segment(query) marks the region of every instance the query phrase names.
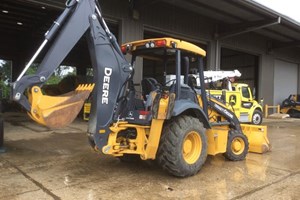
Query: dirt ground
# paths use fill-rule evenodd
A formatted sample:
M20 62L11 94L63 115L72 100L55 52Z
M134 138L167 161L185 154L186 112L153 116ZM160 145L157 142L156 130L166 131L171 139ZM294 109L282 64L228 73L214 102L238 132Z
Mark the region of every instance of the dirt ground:
M225 160L222 155L214 156L209 156L204 166L197 175L187 178L176 178L168 175L150 162L124 163L115 158L98 154L90 149L86 135L87 123L79 119L65 129L53 130L40 126L33 122L25 115L18 113L3 113L5 137L4 145L6 149L6 153L0 153L0 199L90 199L116 199L129 200L152 199L156 200L181 199L211 199L215 200L230 199L273 199L282 199L287 200L300 199L300 119L294 119L266 119L264 124L268 126L268 135L272 145L272 151L262 155L260 154L249 153L245 161L233 162Z

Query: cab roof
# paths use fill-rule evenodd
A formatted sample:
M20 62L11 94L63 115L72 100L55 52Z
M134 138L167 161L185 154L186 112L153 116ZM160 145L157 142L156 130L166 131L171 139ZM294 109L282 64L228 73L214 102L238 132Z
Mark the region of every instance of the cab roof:
M199 47L191 43L182 40L166 37L162 38L155 38L151 39L139 40L123 44L121 47L123 53L127 53L132 54L137 51L141 50L150 49L161 48L161 49L165 48L170 49L179 49L189 53L198 55L203 57L206 56L206 51Z

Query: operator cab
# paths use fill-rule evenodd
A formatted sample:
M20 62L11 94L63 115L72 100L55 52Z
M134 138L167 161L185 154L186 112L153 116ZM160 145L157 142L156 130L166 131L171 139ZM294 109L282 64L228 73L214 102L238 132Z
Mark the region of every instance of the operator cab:
M195 85L195 80L190 80L193 78L188 76L189 68L197 68L199 72L203 72L203 58L205 55L205 51L198 47L190 43L172 38L157 38L153 39L142 40L124 44L121 48L123 54L131 54L131 63L136 68L134 65L138 57L143 58L144 68L155 71L155 77L144 77L141 82L142 93L141 98L144 103L144 108L142 109L149 112L147 117L137 117L145 119L140 121L132 118L131 123L145 124L150 123L152 118L157 118L158 107L159 99L163 98L167 99L171 96L173 96L175 102L189 102L196 105L199 105L199 99L197 98L197 94L194 87ZM140 110L136 110L132 113L140 113ZM205 101L203 96L201 102ZM203 77L203 75L199 75L199 77ZM129 118L125 116L127 121ZM200 93L201 88L198 88ZM205 93L205 88L202 89Z

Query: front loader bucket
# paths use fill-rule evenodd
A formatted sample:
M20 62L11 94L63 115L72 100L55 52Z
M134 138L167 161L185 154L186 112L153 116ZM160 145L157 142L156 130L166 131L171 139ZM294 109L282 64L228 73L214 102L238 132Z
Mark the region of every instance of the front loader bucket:
M262 153L264 153L270 150L271 148L271 146L269 141L267 137L267 126L250 125L246 124L241 124L242 129L244 134L247 136L249 144L249 152Z
M43 95L40 87L36 86L32 87L31 92L29 95L29 100L31 103L31 109L30 113L28 113L31 118L38 123L46 126L52 128L61 128L70 124L76 117L80 111L85 101L88 97L92 90L93 90L94 84L87 84L83 85L79 85L76 90L62 95L57 96L53 96Z

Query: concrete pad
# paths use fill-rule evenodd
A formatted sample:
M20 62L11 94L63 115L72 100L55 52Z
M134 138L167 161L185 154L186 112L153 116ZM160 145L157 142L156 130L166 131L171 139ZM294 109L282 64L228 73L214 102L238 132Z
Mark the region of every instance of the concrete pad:
M1 179L0 184L0 199L10 199L15 196L20 194L29 193L39 190L39 188L29 180L20 173L17 169L12 166L6 161L4 160L0 157L0 175Z
M288 114L278 113L274 113L270 115L269 114L268 118L275 119L282 119L290 117L290 115Z
M90 149L85 132L87 123L79 119L68 127L64 129L51 130L37 125L24 115L20 114L11 114L5 117L5 140L4 144L8 151L0 156L0 199L49 199L138 199L181 199L289 199L299 199L300 195L298 190L300 181L300 151L299 147L300 141L300 119L265 119L264 124L268 125L268 135L272 145L272 151L265 154L259 154L249 153L244 161L234 162L228 161L221 155L209 156L204 166L199 173L192 177L182 179L173 177L168 175L150 162L124 163L115 158L98 154Z

